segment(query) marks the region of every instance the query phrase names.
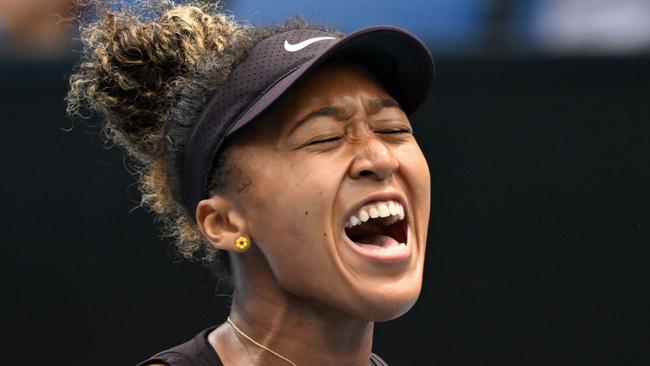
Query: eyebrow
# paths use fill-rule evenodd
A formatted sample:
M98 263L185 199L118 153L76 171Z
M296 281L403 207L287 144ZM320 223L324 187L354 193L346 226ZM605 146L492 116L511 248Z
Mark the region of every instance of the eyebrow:
M289 130L288 135L289 135L299 127L310 120L321 117L332 117L340 121L348 119L352 113L348 108L336 105L324 107L311 112L302 118ZM368 106L368 114L375 114L386 108L401 108L398 102L391 98L378 98L371 101Z
M379 112L385 108L397 108L401 109L400 104L395 100L391 98L378 98L371 101L369 105L369 109L368 114L375 114Z

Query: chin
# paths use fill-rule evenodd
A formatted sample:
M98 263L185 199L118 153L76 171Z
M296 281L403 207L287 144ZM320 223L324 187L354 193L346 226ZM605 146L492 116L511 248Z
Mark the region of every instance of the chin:
M404 281L400 281L388 284L386 283L374 286L371 293L366 293L364 297L357 304L364 305L358 309L361 318L371 321L380 322L391 320L400 317L411 309L416 302L419 296L421 288L421 278L418 280L413 279L412 283L404 283Z
M415 298L409 299L409 301L398 301L374 304L365 309L364 308L365 314L364 319L375 322L381 322L393 320L403 315L410 310L417 301L417 297Z

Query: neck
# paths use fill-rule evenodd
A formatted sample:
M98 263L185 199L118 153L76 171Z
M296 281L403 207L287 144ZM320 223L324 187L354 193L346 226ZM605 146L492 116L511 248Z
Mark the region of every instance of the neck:
M290 360L298 366L309 365L330 365L367 366L372 344L373 322L356 319L321 305L314 304L277 289L273 284L249 284L242 286L236 286L239 290L234 292L230 317L233 323L243 332L256 341ZM246 363L254 365L279 365L286 366L290 364L242 336L226 323L213 333L210 340L225 364L242 364L242 357L247 357Z

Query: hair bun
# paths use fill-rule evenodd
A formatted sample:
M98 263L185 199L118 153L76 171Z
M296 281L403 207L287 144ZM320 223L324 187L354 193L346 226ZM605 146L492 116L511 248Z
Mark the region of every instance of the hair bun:
M184 84L186 76L191 73L198 62L221 51L232 42L233 37L241 27L230 17L220 12L216 5L197 4L191 5L177 5L172 2L163 2L163 9L156 9L157 15L153 17L140 16L128 7L114 11L95 1L90 4L98 7L99 21L81 26L81 38L84 48L79 69L70 77L70 89L67 96L68 112L73 115L78 114L81 108L101 112L106 118L106 134L140 161L147 162L161 154L163 147L163 127L176 94Z

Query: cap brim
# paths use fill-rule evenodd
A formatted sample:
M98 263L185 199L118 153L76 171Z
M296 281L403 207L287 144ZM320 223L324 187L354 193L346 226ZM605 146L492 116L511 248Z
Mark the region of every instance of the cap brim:
M227 137L258 117L268 109L292 88L292 86L315 70L320 65L327 61L334 60L348 60L360 63L369 68L375 74L391 96L395 98L405 112L411 115L423 102L434 80L434 65L432 57L428 49L418 38L399 28L386 26L377 26L359 30L348 35L324 50L318 55L287 74L269 87L265 92L242 113L228 131Z

